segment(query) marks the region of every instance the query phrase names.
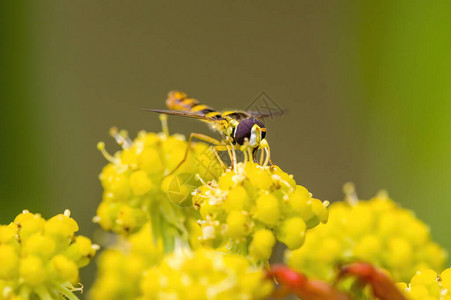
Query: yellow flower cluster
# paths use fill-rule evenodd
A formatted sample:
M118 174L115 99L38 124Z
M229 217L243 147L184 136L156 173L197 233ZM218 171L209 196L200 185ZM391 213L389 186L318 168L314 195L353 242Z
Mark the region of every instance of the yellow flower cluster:
M286 252L286 263L312 277L327 280L331 280L335 274L336 266L341 263L351 261L365 261L388 270L396 281L408 281L417 270L423 268L442 269L446 258L446 252L437 244L432 241L430 235L428 227L410 211L399 207L383 192L369 201L358 201L356 197L354 201L341 202L333 203L330 208L330 218L327 225L313 229L302 249Z
M98 263L98 276L89 294L93 300L111 300L136 299L140 294L139 282L141 281L144 270L154 265L158 265L163 256L163 251L161 245L156 247L153 243L151 230L149 222L138 232L130 235L119 240L115 247L106 250L99 256Z
M278 166L263 167L255 163L249 162L245 164L239 163L233 171L229 170L222 175L218 181L205 184L196 190L193 199L195 207L199 209L201 216L199 237L203 243L216 248L221 247L229 242L228 248L233 252L245 255L249 254L257 260L267 260L271 255L273 247L278 239L290 249L297 249L304 243L306 230L314 227L320 223L326 223L328 218L327 203L313 198L306 188L296 184L292 176L284 172Z
M169 135L166 129L165 133L148 133L144 131L139 132L137 138L133 141L129 139L125 131L118 131L113 128L111 134L123 148L112 156L105 151L103 143L99 143L98 147L109 161L102 171L99 177L104 190L102 201L97 210L97 215L94 220L100 224L103 229L110 230L120 234L126 234L138 231L146 222L151 221L155 236L167 234L169 226L180 234L186 234L186 229L184 223L189 215L195 213L192 208L186 209L191 203L191 194L194 189L201 184L196 175L205 180L210 180L218 176L222 171L213 152L208 145L201 143L192 143L186 161L172 174L167 176L171 171L175 170L184 157L188 145L183 136L179 135Z
M147 270L141 282L142 300L147 299L213 299L217 300L224 299L262 299L268 297L272 290L272 284L271 280L266 280L264 271L260 268L257 268L250 265L246 258L236 254L225 254L201 248L193 252L186 250L182 250L173 254L166 256L163 261L158 267L150 268Z
M57 299L63 296L69 299L78 299L73 293L76 289L73 285L78 283L79 277L79 268L87 265L98 249L98 245L93 245L89 239L83 236L75 236L74 233L79 229L75 220L69 217L71 211L67 210L63 213L46 220L40 215L24 211L16 217L14 221L8 225L0 225L0 299L32 299L36 297L40 299Z
M248 299L262 299L271 292L272 283L264 280L264 271L260 268L255 268L250 265L246 258L233 254L226 254L202 248L192 252L186 248L180 248L173 253L163 256L162 245L154 246L149 222L138 232L121 238L114 247L106 250L100 255L98 262L98 276L90 292L90 296L92 300L147 299L165 299L169 298L188 299L229 299L233 298Z
M409 285L403 282L396 284L404 293L407 298L413 300L451 300L451 268L448 268L439 275L432 269L425 269L416 272L416 273L412 278Z

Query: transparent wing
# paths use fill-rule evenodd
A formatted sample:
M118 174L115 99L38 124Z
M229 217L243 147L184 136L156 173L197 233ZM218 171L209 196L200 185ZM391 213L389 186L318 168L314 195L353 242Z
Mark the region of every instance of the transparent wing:
M240 121L248 118L252 116L246 112L242 111L224 111L226 112L222 112L222 117L226 117Z
M248 114L255 118L260 119L266 118L279 117L287 113L287 110L277 109L269 109L271 110L259 111L247 111Z
M204 120L211 121L217 121L213 118L208 117L203 114L189 111L180 111L168 110L152 109L148 109L144 108L140 110L164 114L178 116L191 118Z

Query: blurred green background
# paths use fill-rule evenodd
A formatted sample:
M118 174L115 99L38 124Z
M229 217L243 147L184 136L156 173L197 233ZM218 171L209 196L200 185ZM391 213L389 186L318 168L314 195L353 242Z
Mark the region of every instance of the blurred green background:
M289 110L287 116L266 122L273 161L286 171L294 174L298 183L307 187L316 197L333 201L342 199L342 185L348 181L355 182L360 198L369 198L382 188L387 189L394 200L411 209L430 226L434 239L451 250L451 182L451 1L157 1L82 1L3 1L0 5L0 125L0 176L1 224L9 223L22 209L40 212L47 218L68 208L81 226L80 233L90 236L98 229L91 221L101 197L101 188L97 176L106 162L96 149L96 142L105 140L110 153L119 149L108 135L108 129L114 125L128 130L133 137L138 130L160 131L160 124L156 115L138 111L140 107L163 108L167 92L172 89L180 89L217 108L246 108L263 90L280 106ZM209 132L205 125L191 120L170 118L171 132Z

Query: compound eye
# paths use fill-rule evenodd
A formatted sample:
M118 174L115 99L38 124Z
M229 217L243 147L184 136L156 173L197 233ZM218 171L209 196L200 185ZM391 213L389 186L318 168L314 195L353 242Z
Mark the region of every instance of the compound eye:
M261 128L265 128L263 124L259 120L252 118L248 118L250 119L245 119L241 121L240 122L236 128L235 133L235 140L237 144L242 145L243 145L246 138L250 141L253 126L256 124L257 125ZM264 138L266 134L263 130L262 134L262 138Z

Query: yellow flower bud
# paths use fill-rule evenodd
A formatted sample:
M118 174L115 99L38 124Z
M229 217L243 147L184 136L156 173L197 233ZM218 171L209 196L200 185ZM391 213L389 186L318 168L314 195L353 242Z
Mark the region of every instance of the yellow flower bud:
M94 256L96 251L95 247L93 247L93 245L90 239L84 236L77 236L75 240L74 246L75 245L77 245L78 251L78 253L82 256L90 258Z
M308 201L310 198L310 194L306 188L302 186L298 185L297 184L296 189L289 199L289 204L292 210L300 214L303 219L307 220L313 217L313 213L311 205L308 205Z
M329 237L322 239L322 246L318 251L317 255L320 260L325 262L332 263L333 263L338 260L338 259L342 254L343 248L341 244L335 239Z
M7 243L14 238L17 231L17 226L15 223L11 223L8 225L0 225L0 243Z
M426 287L422 285L417 285L419 286L413 286L410 288L410 292L409 295L410 295L412 299L419 299L423 300L427 298L429 293Z
M54 269L57 275L63 282L68 281L72 283L76 283L78 280L78 268L75 263L71 260L67 259L64 255L58 255L54 257L53 258L51 262Z
M429 238L429 228L420 220L416 219L411 215L406 218L404 222L409 222L409 224L410 230L403 231L403 233L406 239L416 246L424 244ZM411 220L410 222L408 221Z
M23 246L23 250L26 254L39 256L43 258L48 258L53 255L56 249L55 241L49 236L40 233L36 233L31 236L24 242Z
M420 252L416 252L415 255L419 260L427 262L427 265L434 269L439 270L443 267L443 264L446 256L446 252L444 250L441 246L434 242L430 241L430 236L427 241L421 245L416 246L419 247L421 246L422 251Z
M136 167L138 163L138 158L137 151L134 146L133 148L128 148L123 150L120 156L121 162L122 164L126 165L130 165Z
M312 198L310 201L311 201L312 211L313 213L317 218L319 222L324 224L327 223L329 214L329 212L328 210L322 201L317 199Z
M157 150L153 148L147 148L147 147L143 149L143 151L139 154L138 158L138 162L139 168L149 173L158 173L163 171L164 169L163 163Z
M216 219L223 219L225 214L223 210L213 201L210 201L210 199L206 199L202 204L200 208L200 213L202 218L205 219L212 217Z
M280 180L284 182L279 182L278 184L282 185L282 187L287 189L289 190L296 189L296 183L293 177L293 175L290 175L280 169L280 167L276 165L273 165L272 168L272 174L278 176L276 177L280 177ZM304 188L307 192L310 198L310 193Z
M291 218L284 221L279 227L277 231L277 236L280 241L287 245L288 249L292 250L301 247L305 239L306 225L303 219L299 217L294 217L296 218Z
M271 177L271 174L265 169L259 166L255 163L250 164L246 165L245 170L250 181L252 185L260 189L269 189L273 183L273 181Z
M139 196L143 195L149 191L152 187L152 183L148 176L147 177L147 173L141 170L140 170L133 172L130 176L130 185L132 190L134 194Z
M27 211L24 211L24 212L20 214L15 218L14 222L17 226L19 230L22 239L26 239L28 236L40 231L44 228L45 221L41 216L40 214L33 214Z
M279 203L277 198L271 194L266 193L259 196L256 201L256 205L255 218L268 225L274 225L278 222L280 215L279 207Z
M88 264L90 260L95 254L99 246L92 244L91 240L86 237L82 236L77 236L74 243L71 244L65 253L67 257L71 259L72 261L76 263L77 267L82 267Z
M267 260L271 257L272 249L274 246L276 241L274 235L270 230L264 229L260 229L254 233L253 239L250 245L249 250L251 255L258 260Z
M228 190L232 188L235 184L234 180L233 182L233 177L237 175L234 172L228 171L221 176L218 181L218 185L221 190Z
M233 211L228 215L227 220L227 224L228 226L227 233L230 237L234 239L238 239L248 235L249 234L250 226L249 221L250 221L247 215L240 211Z
M401 238L393 238L388 241L387 257L387 261L391 266L400 267L407 267L411 264L413 257L413 253L412 248L408 241Z
M140 288L144 297L152 298L156 299L157 298L153 295L157 295L159 291L159 284L158 280L155 280L155 278L160 278L157 276L159 276L158 272L155 270L148 270L144 275L144 276L140 284Z
M411 280L411 284L414 285L427 285L433 282L437 279L437 273L434 271L430 269L423 269L425 270L417 271L417 272L413 277Z
M117 172L116 168L112 167L112 174L102 181L104 182L103 186L104 188L103 201L123 201L130 196L130 184L129 179L126 174Z
M4 279L8 280L9 279L13 276L18 264L19 259L15 249L10 245L5 245L0 244L0 282L3 278Z
M396 283L397 288L402 291L405 291L408 287L408 285L407 284L403 282L398 282L400 283Z
M139 229L140 229L142 225L146 223L147 219L147 216L145 212L139 209L131 207L127 205L122 205L119 210L117 216L116 224L115 228L116 232L123 233L127 233L134 232Z
M76 231L80 230L79 229L78 225L75 220L69 217L64 214L59 214L46 221L45 226L45 230L46 234L53 235L57 235L71 239Z
M226 199L224 203L224 208L229 212L233 211L234 210L243 210L248 203L249 203L249 198L246 191L243 187L244 186L239 185L231 189L227 195Z
M93 218L95 222L99 223L100 226L105 230L112 230L119 211L121 205L120 203L102 202L98 205L97 212L96 211L97 217Z
M47 273L43 265L42 261L39 257L31 255L26 257L21 260L20 269L19 268L21 278L25 281L24 282L33 286L36 286L44 283L47 278Z
M189 241L190 245L193 250L195 250L202 246L200 240L202 235L202 231L200 226L196 221L195 219L189 219L187 223L188 223L189 235L190 233Z
M441 280L441 284L443 288L448 289L449 292L451 292L451 268L448 268L444 270L440 275Z
M382 241L375 235L369 234L370 235L366 235L359 241L358 241L353 250L355 257L364 261L369 261L380 253L382 245Z

